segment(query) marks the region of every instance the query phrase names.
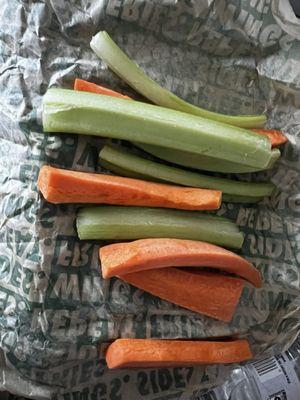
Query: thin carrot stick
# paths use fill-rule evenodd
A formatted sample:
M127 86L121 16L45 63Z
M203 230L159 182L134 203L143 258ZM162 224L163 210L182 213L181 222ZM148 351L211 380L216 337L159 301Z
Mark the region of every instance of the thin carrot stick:
M169 238L150 238L127 242L111 244L100 248L99 252L102 270L102 274L104 278L152 269L171 267L213 267L225 272L237 275L247 280L257 287L261 287L262 281L261 276L258 270L249 262L245 259L234 253L221 247L209 243L198 241Z
M87 173L54 168L49 166L43 166L40 171L38 179L38 187L47 201L54 203L90 203L135 206L146 206L192 210L210 210L219 209L221 202L221 192L214 190L180 187L128 178L103 174Z
M209 364L225 364L250 360L253 356L247 340L209 341L168 340L144 339L116 339L108 348L106 352L106 361L109 369L120 368L133 368L166 367L187 366Z

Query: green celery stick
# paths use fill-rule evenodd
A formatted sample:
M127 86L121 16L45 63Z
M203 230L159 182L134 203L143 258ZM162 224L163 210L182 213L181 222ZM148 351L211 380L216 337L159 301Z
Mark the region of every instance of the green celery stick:
M131 171L119 166L119 165L114 164L107 161L103 158L101 158L100 162L101 166L105 168L105 169L115 173L116 175L123 176L131 178L144 180L148 180L156 182L164 182L161 180L153 178L150 176ZM101 152L100 155L101 157Z
M122 170L135 173L137 178L144 179L154 179L162 181L185 186L196 187L219 190L230 196L234 195L239 196L254 197L254 198L267 196L271 195L276 187L271 183L255 183L238 181L206 175L188 171L175 167L168 166L160 163L145 159L119 147L105 145L100 152L100 163L107 162L111 165L115 165ZM117 171L112 171L117 173Z
M263 168L256 166L251 166L232 162L226 160L222 160L209 156L173 149L171 150L165 147L135 142L134 144L138 147L147 152L163 160L187 167L214 172L231 173L244 173L255 172L271 168L278 159L281 154L279 149L273 149L271 152L271 157L268 164Z
M116 165L106 161L103 158L101 161L101 165L106 169L120 176L130 177L130 178L146 180L150 180L156 182L166 182L161 180L152 178L152 177L145 175L144 175L127 170ZM244 196L234 195L222 194L222 202L243 203L257 203L263 199L265 197L260 197Z
M228 219L212 215L192 211L139 207L100 206L83 208L79 212L77 218L77 229L80 240L98 239L99 240L129 240L145 238L164 237L197 240L201 240L227 247L237 248L241 248L243 241L243 235L235 224Z
M43 98L43 127L46 132L63 132L89 134L133 141L201 154L230 161L262 168L267 166L271 157L271 145L267 138L250 131L211 120L164 108L140 102L117 98L109 96L64 89L49 89Z
M221 114L203 109L193 105L181 99L171 92L161 86L146 75L143 70L136 65L120 48L105 31L101 31L92 38L90 45L93 50L113 71L133 88L154 103L161 106L169 108L210 119L245 128L262 128L267 118L263 115L240 115L234 116Z

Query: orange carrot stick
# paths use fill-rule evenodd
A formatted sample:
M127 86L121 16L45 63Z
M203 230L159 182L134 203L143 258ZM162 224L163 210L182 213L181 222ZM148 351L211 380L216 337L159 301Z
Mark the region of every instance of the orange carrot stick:
M246 361L253 357L248 341L242 339L238 340L218 341L197 341L175 340L137 339L116 339L108 348L106 352L106 361L109 369L120 368L138 368L187 366L209 364L225 364Z
M129 97L120 93L107 88L94 83L93 83L80 79L76 78L74 82L74 90L83 91L100 94L126 99L132 99Z
M221 247L208 243L199 241L165 238L152 238L150 239L144 239L128 242L111 244L100 248L99 252L102 270L102 274L104 278L152 269L171 267L211 267L219 269L225 272L237 275L247 280L259 288L262 283L260 272L248 261L234 253Z
M40 171L38 179L38 187L47 201L54 203L97 203L117 205L138 206L146 206L192 210L211 210L219 208L221 203L221 191L181 187L122 177L103 174L88 173L55 168L48 166L43 166Z
M119 275L119 278L162 299L169 301L180 306L205 315L224 321L229 321L231 320L240 297L244 284L243 280L238 278L226 276L221 274L197 270L197 272L174 268L163 268L161 269L151 269L123 275Z
M271 143L272 147L273 148L278 146L286 142L287 142L288 139L287 138L281 131L273 129L252 129L252 131L262 135L267 136Z

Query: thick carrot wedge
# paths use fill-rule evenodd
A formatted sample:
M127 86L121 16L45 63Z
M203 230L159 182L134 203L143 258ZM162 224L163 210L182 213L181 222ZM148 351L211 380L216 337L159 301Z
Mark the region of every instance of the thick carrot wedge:
M219 269L225 272L237 275L249 281L255 286L260 287L262 283L261 276L259 272L251 263L234 253L230 251L209 243L199 241L185 240L170 238L155 238L151 239L144 239L128 242L111 244L100 248L99 253L101 262L102 272L104 278L152 269L170 267L211 267Z
M219 208L221 203L221 191L193 188L186 188L128 178L109 175L79 172L55 168L48 166L43 166L40 171L38 181L38 187L47 201L54 203L96 203L133 206L148 206L183 209L190 210L213 210Z
M166 367L187 366L207 364L225 364L250 360L253 356L247 340L209 341L164 340L146 339L116 339L108 348L106 352L106 361L109 368L129 368Z
M252 131L262 135L267 136L271 143L272 147L273 148L285 143L288 139L287 138L281 131L273 129L252 129Z
M119 275L119 278L127 282L160 298L196 312L227 322L231 320L240 297L244 284L242 279L226 276L221 274L197 270L197 272L174 268L164 268L160 269L151 269L123 275Z
M130 99L131 98L127 96L120 93L104 87L97 84L93 83L80 79L75 79L74 84L74 90L83 91L100 94L102 94L114 97L126 99Z

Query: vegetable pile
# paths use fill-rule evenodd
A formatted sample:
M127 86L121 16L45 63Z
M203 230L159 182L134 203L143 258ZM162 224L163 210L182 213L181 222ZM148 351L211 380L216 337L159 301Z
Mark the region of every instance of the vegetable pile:
M136 287L189 310L226 322L231 321L245 284L251 284L258 288L263 285L259 270L247 260L225 248L240 249L243 243L243 235L232 221L204 211L218 210L223 200L238 203L255 203L272 194L275 188L271 182L261 183L241 181L199 172L195 170L223 173L244 173L262 171L271 168L280 156L279 146L288 140L281 131L262 129L266 119L265 115L245 116L230 116L207 111L186 102L160 86L146 75L113 41L106 32L100 32L91 41L91 48L110 68L133 88L155 104L141 102L105 87L76 78L73 90L55 88L48 90L43 99L43 126L45 132L70 133L99 136L131 142L131 151L126 144L116 145L110 142L103 147L99 155L101 167L118 175L72 171L46 166L39 171L38 186L45 199L52 203L88 203L93 205L79 209L76 223L79 238L83 240L101 240L126 241L100 247L99 252L103 279L117 277ZM135 339L119 339L109 346L106 355L108 368L168 366L236 362L250 359L252 355L247 339L239 339L220 341L194 341Z

